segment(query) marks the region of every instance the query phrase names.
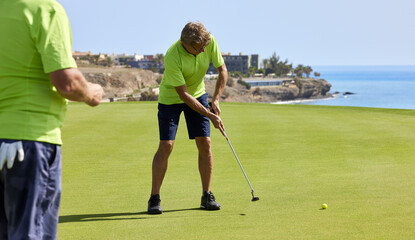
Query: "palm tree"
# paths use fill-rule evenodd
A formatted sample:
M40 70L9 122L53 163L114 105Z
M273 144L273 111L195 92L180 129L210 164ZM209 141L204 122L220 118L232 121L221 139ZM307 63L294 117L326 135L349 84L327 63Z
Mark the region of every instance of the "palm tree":
M306 68L305 66L303 70L307 77L308 79L310 75L313 70L312 69L310 66L306 66Z
M160 64L164 62L164 55L162 54L156 54L154 57L154 61L158 64Z
M250 77L254 76L257 71L257 70L254 66L250 66L248 70L248 74Z
M278 69L278 65L280 62L280 58L276 53L275 51L272 56L271 56L269 60L270 66L270 67L274 72L275 73L277 74Z
M164 59L164 55L162 54L156 54L153 58L153 63L154 61L156 65L153 71L162 71L163 67Z
M288 73L292 71L292 64L288 64L288 59L287 59L283 62L284 61L280 61L278 64L278 67L275 72L277 74L275 75L282 76L287 76Z
M303 76L304 70L304 66L301 64L299 64L294 70L294 72L296 75L297 76L300 78L304 77Z

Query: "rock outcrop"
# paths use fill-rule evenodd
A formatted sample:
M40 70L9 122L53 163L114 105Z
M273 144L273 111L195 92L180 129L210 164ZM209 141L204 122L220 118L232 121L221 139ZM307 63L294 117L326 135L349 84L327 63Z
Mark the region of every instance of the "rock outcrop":
M222 96L222 101L239 102L272 102L296 100L307 99L314 99L330 97L332 95L328 93L331 87L330 83L323 79L300 79L291 84L287 84L283 86L254 87L248 90L246 87L236 83L233 87L226 86ZM205 81L206 89L209 94L209 97L212 97L215 87L216 81L209 80Z
M235 102L271 102L295 100L299 99L322 98L330 96L329 91L332 85L323 79L309 78L311 79L298 79L288 82L282 86L253 87L249 89L245 86L231 79L232 84L228 84L225 88L221 97L222 101ZM136 100L140 99L140 93L146 96L149 94L149 88L158 95L158 91L153 91L158 88L162 75L151 71L140 69L116 68L80 68L80 70L88 81L99 84L104 88L105 94L104 98L130 97L128 99ZM216 80L205 80L206 90L211 98L215 88ZM155 99L153 97L145 99Z
M300 79L295 81L296 85L299 90L299 93L298 98L308 98L320 96L325 96L329 91L332 85L323 79Z
M158 87L158 83L161 79L161 74L155 73L154 72L141 69L115 68L79 68L87 80L91 82L100 84L103 88L105 93L104 98L124 97L125 96L130 95L136 92L140 92L141 89L145 89L151 87Z

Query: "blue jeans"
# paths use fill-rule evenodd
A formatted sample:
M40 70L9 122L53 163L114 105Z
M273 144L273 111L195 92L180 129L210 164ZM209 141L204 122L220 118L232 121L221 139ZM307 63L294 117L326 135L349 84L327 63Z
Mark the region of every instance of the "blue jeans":
M47 143L32 141L22 141L25 155L24 160L20 162L16 159L12 168L8 170L6 165L0 172L0 239L57 239L57 229L58 223L61 192L61 147L58 145ZM0 144L3 142L10 142L11 140L0 139Z

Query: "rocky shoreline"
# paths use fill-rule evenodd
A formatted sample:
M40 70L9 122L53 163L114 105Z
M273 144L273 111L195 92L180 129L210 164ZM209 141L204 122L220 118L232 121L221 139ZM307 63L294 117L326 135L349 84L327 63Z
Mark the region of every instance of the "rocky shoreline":
M333 94L329 93L332 84L323 79L309 78L293 79L289 81L285 81L282 86L253 87L248 89L246 84L230 77L221 97L221 101L230 102L250 102L273 103L292 101L314 100L326 98L332 98ZM146 70L140 69L118 68L105 68L101 67L93 68L82 68L81 66L80 70L88 81L100 84L104 89L105 93L104 97L107 101L117 99L124 101L157 100L159 82L163 75ZM211 99L215 88L216 80L205 80L206 91Z
M309 79L302 79L292 80L291 83L287 83L282 86L275 86L253 87L248 89L243 85L239 84L235 84L232 86L226 86L222 96L222 101L237 102L254 102L269 103L284 102L296 100L314 100L333 97L333 95L329 92L332 85L323 79ZM206 89L210 97L212 97L216 81L212 80L205 81Z

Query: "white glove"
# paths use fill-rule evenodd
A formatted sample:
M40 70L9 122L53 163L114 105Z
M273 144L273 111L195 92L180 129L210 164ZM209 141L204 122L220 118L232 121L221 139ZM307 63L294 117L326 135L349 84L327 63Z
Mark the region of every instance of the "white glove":
M8 169L12 168L15 159L17 154L17 158L20 162L24 160L24 153L23 146L21 141L15 141L17 142L9 143L4 142L1 144L0 151L0 170L2 170L7 160L7 167Z

